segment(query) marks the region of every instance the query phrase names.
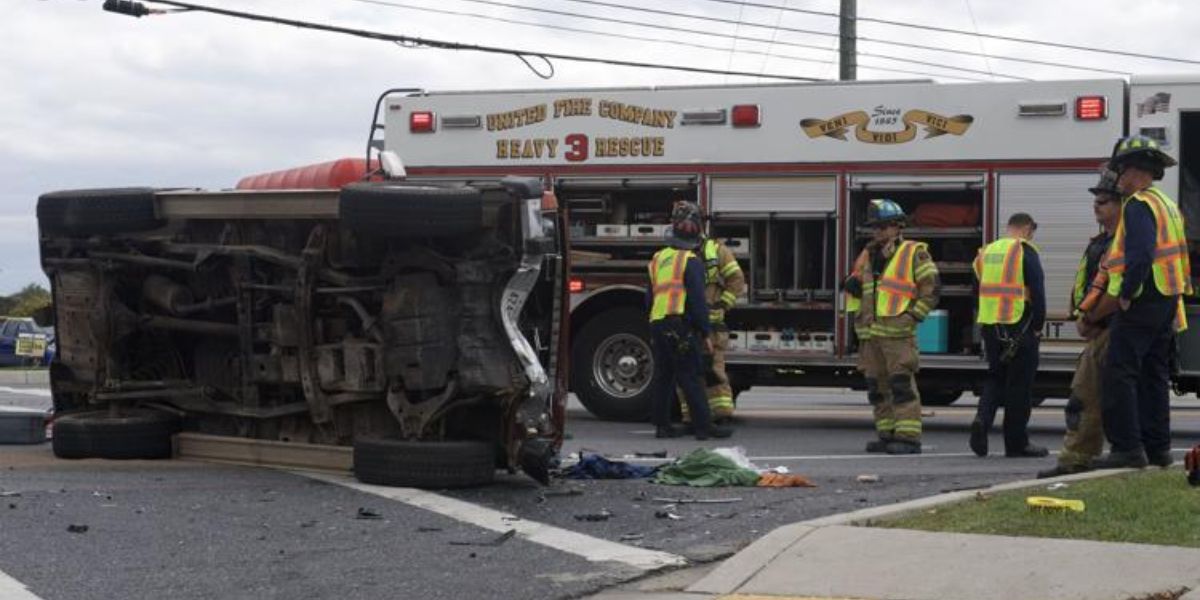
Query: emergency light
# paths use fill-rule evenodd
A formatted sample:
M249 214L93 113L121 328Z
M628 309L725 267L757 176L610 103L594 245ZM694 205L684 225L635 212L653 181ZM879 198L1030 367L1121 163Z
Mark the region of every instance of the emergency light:
M410 114L410 132L415 133L430 133L435 131L435 122L434 113L430 111L415 111Z
M736 105L732 108L731 115L732 125L735 127L758 127L760 124L760 113L759 106L755 104L749 104L747 105Z
M583 292L585 288L583 280L579 278L570 278L568 284L568 289L570 293L579 293Z
M1102 120L1106 119L1108 115L1106 97L1102 96L1080 96L1075 98L1075 116L1076 120Z

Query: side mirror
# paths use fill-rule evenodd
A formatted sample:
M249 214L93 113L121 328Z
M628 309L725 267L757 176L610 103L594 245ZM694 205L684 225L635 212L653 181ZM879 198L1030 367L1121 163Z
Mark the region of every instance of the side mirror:
M400 157L393 151L385 151L380 153L379 157L382 168L388 179L404 179L406 176L406 170Z

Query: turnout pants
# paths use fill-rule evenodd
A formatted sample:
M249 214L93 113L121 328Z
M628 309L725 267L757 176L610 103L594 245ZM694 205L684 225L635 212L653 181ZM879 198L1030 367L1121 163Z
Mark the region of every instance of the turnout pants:
M873 407L877 435L883 440L920 441L922 432L920 395L915 381L919 360L915 337L889 338L873 337L861 342L857 367L865 376L869 400Z
M1065 409L1066 430L1063 449L1058 459L1058 464L1067 467L1088 467L1092 460L1102 453L1104 444L1101 403L1103 370L1107 360L1110 332L1107 327L1088 341L1080 356L1071 384L1071 394Z
M1127 310L1116 315L1112 323L1106 368L1104 372L1103 417L1104 430L1114 452L1136 452L1142 450L1150 454L1167 452L1170 448L1169 397L1169 355L1174 333L1173 326L1176 304L1176 298L1162 296L1148 290Z
M1038 368L1040 342L1034 332L1026 330L1022 322L1011 325L982 325L982 333L989 370L975 419L983 423L986 430L990 430L994 422L997 410L1003 406L1005 412L1003 426L1006 450L1017 451L1024 449L1029 444L1027 427L1031 412L1031 398L1033 382ZM1009 356L1005 356L1009 341L1015 339L1016 346Z
M712 373L715 377L715 381L706 388L706 396L712 419L731 417L734 411L733 395L726 369L725 357L729 339L728 331L723 328L715 327L709 337L712 342L714 350L712 360ZM690 422L690 412L683 392L680 388L679 396L683 422ZM705 375L702 371L701 378L706 379Z
M676 317L669 318L651 323L651 343L655 361L655 388L652 405L652 421L655 426L666 427L670 425L670 414L676 388L681 389L694 418L697 433L706 431L710 423L710 415L702 384L702 365L700 336L683 320Z

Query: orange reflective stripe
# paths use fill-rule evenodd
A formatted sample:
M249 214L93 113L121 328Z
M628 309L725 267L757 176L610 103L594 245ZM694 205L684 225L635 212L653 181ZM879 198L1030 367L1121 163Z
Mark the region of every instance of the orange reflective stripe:
M1007 288L1007 293L1003 293L1000 297L999 313L1001 318L1010 323L1014 316L1015 307L1014 302L1015 298L1010 289L1019 287L1021 291L1017 294L1024 294L1024 287L1016 284L1017 271L1019 259L1023 250L1022 242L1017 242L1010 246L1006 255L1002 281L999 287Z
M687 260L687 256L683 253L677 253L674 258L675 262L672 274L672 278L668 292L668 314L681 314L684 290L683 279L683 275Z
M899 251L895 257L896 269L894 276L884 276L879 283L879 288L888 293L887 315L893 315L899 312L900 305L903 300L910 300L915 298L917 287L911 278L913 253L916 243L906 241L901 244Z

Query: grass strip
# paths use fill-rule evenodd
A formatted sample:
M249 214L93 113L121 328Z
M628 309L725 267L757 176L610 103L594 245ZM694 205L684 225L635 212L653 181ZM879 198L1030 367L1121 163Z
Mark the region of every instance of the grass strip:
M1065 488L1050 491L1044 486L991 495L980 493L973 500L931 509L894 520L872 522L872 526L933 531L1139 543L1193 547L1200 547L1200 488L1189 486L1181 469L1153 470L1071 483ZM1024 500L1030 496L1049 496L1058 498L1084 500L1087 509L1082 513L1031 510Z

